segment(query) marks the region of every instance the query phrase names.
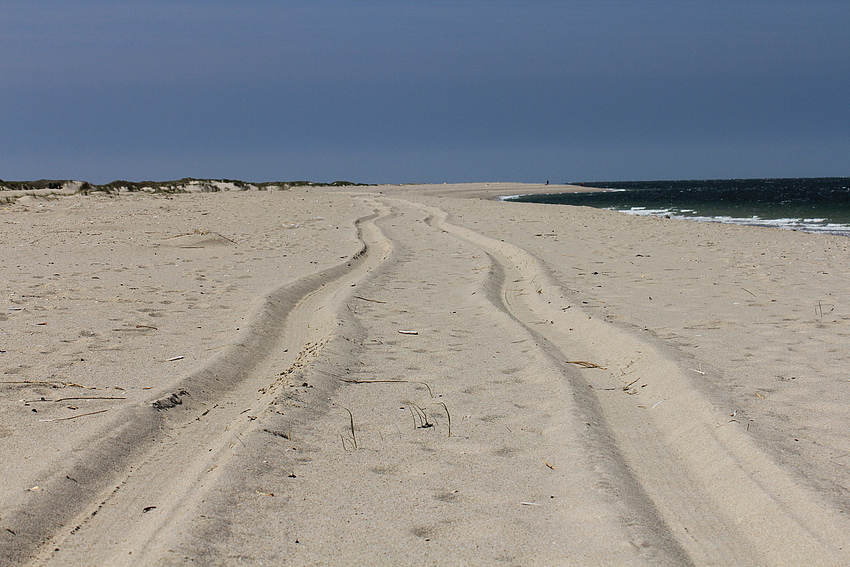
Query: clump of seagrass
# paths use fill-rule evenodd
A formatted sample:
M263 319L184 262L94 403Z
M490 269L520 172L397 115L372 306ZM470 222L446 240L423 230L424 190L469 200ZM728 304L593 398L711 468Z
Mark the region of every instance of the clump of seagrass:
M349 416L349 432L347 437L341 435L341 438L344 450L349 451L355 451L358 449L358 445L353 418L353 414L350 409L340 406L348 412Z
M436 425L429 420L426 408L408 400L405 402L413 418L414 428L419 429L427 429L435 426ZM447 420L447 437L451 437L451 417L447 405L443 402L435 402L434 405L441 405L446 414Z
M414 428L419 429L424 429L433 427L435 425L428 420L426 409L410 401L405 401L413 419Z
M429 419L426 408L408 400L404 402L411 413L415 429L426 429L434 427L437 425ZM435 398L433 391L429 384L423 381L395 380L364 380L350 379L338 377L343 382L354 384L383 384L390 383L413 384L421 384L427 389L430 400ZM451 416L447 406L443 401L438 402L433 402L433 405L441 405L446 414L448 437L451 437ZM351 433L350 437L354 440L354 432L353 419L352 417L351 428Z
M441 405L446 413L447 419L448 438L449 437L451 437L451 418L450 413L445 403L443 402L436 402L437 405Z

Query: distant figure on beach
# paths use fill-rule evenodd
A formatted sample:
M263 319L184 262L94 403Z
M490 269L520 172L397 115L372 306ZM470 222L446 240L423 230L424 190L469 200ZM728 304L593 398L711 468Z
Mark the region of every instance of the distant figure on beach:
M547 185L549 185L549 181L547 179L546 184Z

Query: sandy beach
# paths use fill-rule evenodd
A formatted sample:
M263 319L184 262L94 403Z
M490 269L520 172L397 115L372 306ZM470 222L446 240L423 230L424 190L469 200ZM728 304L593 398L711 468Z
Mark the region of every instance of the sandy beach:
M0 560L1 565L623 565L850 565L850 375L849 239L782 230L635 216L589 208L497 201L497 196L576 189L564 186L483 184L305 188L175 194L19 195L0 205L0 279Z

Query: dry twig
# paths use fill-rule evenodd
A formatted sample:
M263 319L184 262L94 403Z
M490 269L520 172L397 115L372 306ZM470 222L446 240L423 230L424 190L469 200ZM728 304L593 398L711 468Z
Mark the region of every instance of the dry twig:
M38 420L41 422L54 422L75 419L81 417L88 416L101 413L108 411L107 409L97 410L99 411L90 412L62 418L44 419Z
M591 362L583 361L565 361L569 364L574 364L586 368L590 368L607 369L607 367L604 367Z

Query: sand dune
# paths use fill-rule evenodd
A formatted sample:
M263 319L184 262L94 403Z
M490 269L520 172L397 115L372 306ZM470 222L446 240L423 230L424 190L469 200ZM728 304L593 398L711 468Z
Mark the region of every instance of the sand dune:
M847 427L847 239L755 228L636 217L600 210L492 201L486 197L555 189L514 183L305 189L193 194L28 198L0 209L4 254L0 269L7 284L0 321L2 479L0 498L0 556L6 564L60 565L409 564L462 565L840 565L849 562Z

